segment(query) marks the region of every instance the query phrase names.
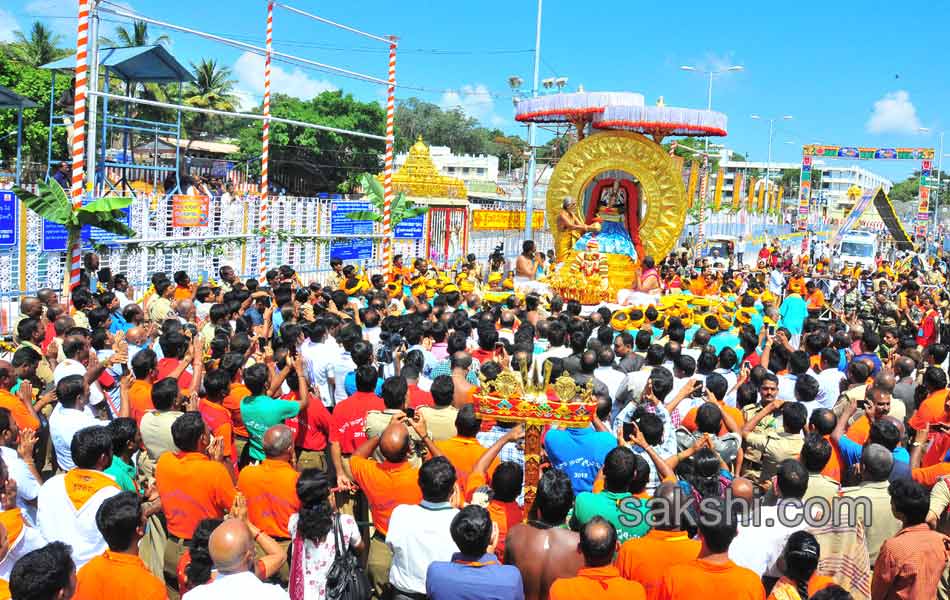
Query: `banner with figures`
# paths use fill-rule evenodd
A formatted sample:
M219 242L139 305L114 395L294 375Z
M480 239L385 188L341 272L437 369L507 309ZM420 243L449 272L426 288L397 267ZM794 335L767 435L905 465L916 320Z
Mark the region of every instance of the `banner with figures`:
M936 151L932 148L884 148L826 145L810 145L803 146L803 156L868 160L933 160Z
M811 155L805 154L805 150L803 149L802 167L800 173L800 186L799 199L798 222L798 230L803 231L807 229L807 218L810 204L812 159Z
M208 227L209 221L209 205L210 199L205 196L174 195L172 202L172 227Z

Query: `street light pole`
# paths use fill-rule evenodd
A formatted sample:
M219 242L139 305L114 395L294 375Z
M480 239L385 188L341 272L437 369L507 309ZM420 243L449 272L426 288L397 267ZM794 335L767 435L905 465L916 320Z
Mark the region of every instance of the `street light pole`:
M938 215L941 186L942 172L942 163L944 155L944 137L945 131L941 131L940 136L938 166L937 186L934 201L934 232L935 240L939 239L938 234L939 220Z
M533 233L533 212L534 182L536 174L536 123L530 122L528 133L528 144L530 151L529 161L525 191L526 198L525 221L525 240L531 240ZM538 0L537 5L536 36L534 58L532 88L531 93L532 97L537 97L538 93L542 12L542 0Z
M771 170L772 146L774 134L774 124L777 118L778 117L768 117L769 127L768 140L767 163L765 181L765 193L769 194L769 189ZM761 120L764 118L757 114L753 114L750 118L757 120ZM790 120L794 117L790 115L785 115L780 118L783 120Z

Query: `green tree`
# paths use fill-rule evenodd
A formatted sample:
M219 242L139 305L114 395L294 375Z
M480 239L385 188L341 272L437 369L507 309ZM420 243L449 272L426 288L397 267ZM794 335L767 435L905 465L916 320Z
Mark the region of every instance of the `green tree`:
M238 99L233 92L236 81L231 78L231 69L221 65L215 59L202 59L198 64L190 63L195 73L195 82L187 85L184 94L184 104L195 107L226 111L234 111ZM192 140L208 130L210 125L220 125L224 118L202 113L188 113L186 128L189 134L189 149Z
M348 191L354 187L359 174L367 172L375 173L382 170L383 141L275 122L271 124L270 149L270 180L274 186L310 193L317 191L333 192ZM362 102L340 91L328 91L308 100L277 94L271 100L271 115L280 117L355 131L383 135L386 112L377 102ZM250 165L252 173L259 174L259 161L253 160L261 155L261 123L256 121L254 125L241 128L238 135L242 159L251 159ZM302 184L294 183L302 176L317 183L315 190L313 183Z
M49 100L51 77L50 71L39 69L11 58L12 53L2 51L8 49L9 45L0 47L0 84L25 97L29 98L38 104L38 108L23 110L23 160L35 163L45 163L47 155ZM3 135L17 131L17 112L13 110L0 110L0 158L11 163L16 151L16 135ZM66 158L67 152L65 127L55 127L53 138L53 158ZM63 78L60 79L59 89L63 87Z
M163 34L152 40L148 31L148 23L135 20L130 28L124 25L117 26L115 32L115 38L104 37L100 37L100 44L104 46L117 47L133 47L153 45L164 45L171 42L171 38L167 35Z
M39 21L34 21L28 36L21 31L14 31L14 42L8 48L12 59L33 67L38 67L68 55L70 51L59 46L62 41L62 36L54 33Z

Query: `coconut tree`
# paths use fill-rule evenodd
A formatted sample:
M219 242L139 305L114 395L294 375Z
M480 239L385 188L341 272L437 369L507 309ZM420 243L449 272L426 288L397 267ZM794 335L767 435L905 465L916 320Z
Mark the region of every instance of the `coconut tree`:
M116 27L115 38L101 37L100 44L104 46L119 47L132 47L154 45L162 45L170 43L171 39L168 35L163 34L151 41L148 29L148 23L136 20L133 23L131 28L121 25Z
M36 67L43 65L69 54L68 50L59 47L63 37L54 33L39 21L34 21L28 35L21 31L14 31L14 42L10 46L11 55L14 60Z
M14 188L14 192L27 208L45 220L62 225L66 228L68 234L67 241L67 251L71 252L80 241L82 227L88 225L112 233L131 238L137 233L124 222L125 215L122 211L132 203L132 198L110 197L101 198L75 210L67 194L55 179L51 179L46 183L37 184L39 194L34 194L22 188ZM66 272L64 284L64 295L69 291L69 273Z
M199 63L190 63L195 74L195 81L186 87L184 103L195 107L226 111L234 111L237 103L237 97L233 92L236 81L231 78L231 71L228 67L221 65L214 59L201 59ZM201 113L197 113L189 118L189 148L193 139L201 132L206 131L210 123L221 118Z
M375 210L369 211L357 211L345 214L346 218L354 220L365 220L377 222L382 221L384 198L384 188L377 178L365 172L359 179L365 195ZM399 223L427 212L427 207L417 206L406 198L405 193L400 192L393 198L391 206L391 224L393 228Z

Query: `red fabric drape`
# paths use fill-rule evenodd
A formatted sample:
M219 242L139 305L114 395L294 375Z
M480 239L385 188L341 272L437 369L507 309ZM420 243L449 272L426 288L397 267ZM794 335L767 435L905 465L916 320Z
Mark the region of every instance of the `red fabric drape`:
M620 185L627 193L626 212L625 219L627 224L627 228L640 259L644 256L639 233L640 224L639 217L639 187L632 180L620 179ZM591 223L597 215L599 206L598 202L602 192L613 185L615 180L611 178L606 178L596 183L587 207L586 222Z

